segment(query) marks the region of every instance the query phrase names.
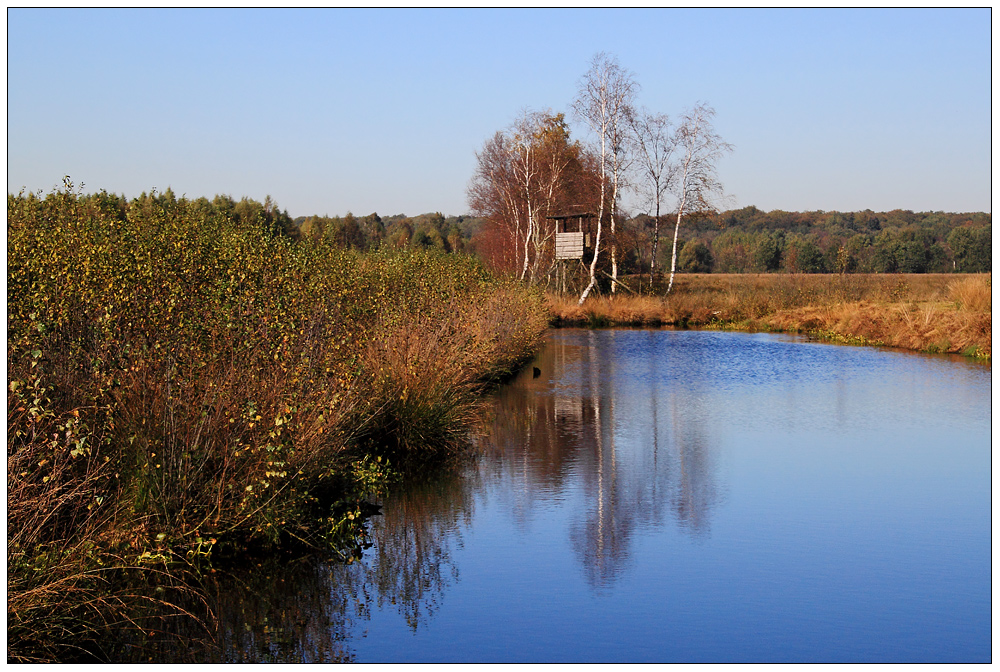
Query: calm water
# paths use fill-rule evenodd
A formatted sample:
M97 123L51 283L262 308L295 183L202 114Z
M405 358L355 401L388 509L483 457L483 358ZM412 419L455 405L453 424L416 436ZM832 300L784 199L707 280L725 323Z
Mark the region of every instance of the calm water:
M372 520L374 546L357 566L308 561L266 567L221 588L223 660L402 662L991 662L991 369L958 359L812 343L783 336L647 330L557 330L535 363L496 395L495 419L482 447L485 455L462 473L417 486L385 502L384 516Z

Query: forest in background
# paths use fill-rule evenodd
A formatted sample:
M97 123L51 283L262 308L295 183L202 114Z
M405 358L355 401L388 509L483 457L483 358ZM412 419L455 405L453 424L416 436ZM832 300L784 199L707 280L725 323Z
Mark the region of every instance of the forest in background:
M840 212L836 211L766 211L751 206L715 213L686 215L682 223L677 270L690 273L756 273L777 272L804 273L974 273L991 271L991 213L914 212L909 210ZM376 212L359 218L350 213L344 216L325 217L315 216L287 220L289 236L323 239L338 247L365 250L386 246L397 249L434 248L447 252L468 252L481 257L493 270L513 272L498 250L485 218L427 213L412 217L401 214L381 218ZM642 252L649 249L654 224L652 215L640 214L622 218L617 232L622 258L618 260L624 274L649 273L649 263ZM660 247L657 268L669 267L670 248ZM660 219L670 221L673 215L665 214Z

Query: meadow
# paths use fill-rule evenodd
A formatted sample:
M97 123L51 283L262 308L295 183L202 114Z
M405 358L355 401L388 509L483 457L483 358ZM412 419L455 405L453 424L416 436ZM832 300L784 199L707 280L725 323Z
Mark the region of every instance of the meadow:
M553 325L702 327L807 334L837 342L895 347L926 352L957 353L989 360L991 356L991 274L773 274L679 274L670 295L662 297L663 287L654 284L654 291L643 295L626 291L603 295L578 306L576 297L549 293L546 298Z
M432 252L356 252L309 240L291 242L270 205L224 197L192 199L153 194L130 200L103 192L86 196L68 186L45 196L8 195L8 583L8 661L42 661L108 658L98 645L108 630L145 627L136 620L144 605L162 600L162 585L180 586L211 558L288 548L319 549L350 561L362 552L367 503L403 472L461 453L478 418L481 392L517 369L531 356L548 324L541 293L490 274L473 257ZM150 588L129 589L136 574Z

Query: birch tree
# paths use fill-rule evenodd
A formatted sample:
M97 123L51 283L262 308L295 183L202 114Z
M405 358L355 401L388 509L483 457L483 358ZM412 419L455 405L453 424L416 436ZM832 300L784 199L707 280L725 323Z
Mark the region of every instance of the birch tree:
M587 124L598 139L600 162L600 195L594 253L589 270L590 279L579 300L581 306L596 283L596 273L602 239L604 215L606 210L610 213L610 251L612 267L612 292L617 286L617 252L615 244L615 217L627 146L628 120L638 88L631 73L621 67L616 58L601 52L593 58L590 68L581 81L578 95L572 106L575 114Z
M521 206L523 207L523 262L519 280L524 281L528 273L530 258L530 244L536 243L535 253L537 258L537 234L539 202L536 196L539 167L536 160L533 125L537 122L532 114L526 112L514 126L512 135L507 147Z
M471 208L475 214L486 217L500 234L497 238L500 247L494 251L493 262L506 270L514 271L523 265L521 257L524 236L521 198L514 168L510 160L513 154L510 140L504 132L498 131L484 145L483 149L476 153L477 170L468 190L468 197Z
M661 206L669 191L675 174L676 165L673 161L676 144L676 137L672 132L669 116L662 114L655 114L643 108L630 117L635 159L635 171L638 177L634 184L634 189L645 202L646 206L654 210L654 229L650 248L650 279L651 287L655 276L660 234Z
M492 226L501 232L502 250L494 250L494 255L503 257L504 270L512 272L523 281L534 283L550 272L554 262L554 224L546 218L586 198L586 173L589 160L579 143L571 143L563 114L525 111L506 131L497 132L476 155L478 167L468 190L469 202L473 212L488 219Z
M674 139L677 154L676 177L674 182L677 199L676 220L673 241L670 278L665 295L670 293L675 278L679 229L683 216L690 211L697 211L712 208L712 198L722 193L722 186L717 176L717 162L726 153L732 151L732 145L723 141L715 131L712 122L716 111L704 103L700 103L680 116Z
M563 115L549 112L534 112L525 114L515 127L514 136L518 154L515 161L518 177L523 188L524 211L527 219L526 234L525 265L520 279L535 283L545 272L544 266L554 263L554 241L555 227L547 218L555 212L566 199L567 192L571 191L568 179L571 167L580 161L580 148L571 144ZM529 241L531 246L530 255L527 245Z

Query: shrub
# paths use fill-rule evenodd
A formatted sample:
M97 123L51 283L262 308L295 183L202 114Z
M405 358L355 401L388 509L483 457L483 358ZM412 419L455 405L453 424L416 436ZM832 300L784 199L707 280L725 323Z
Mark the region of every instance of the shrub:
M69 188L41 197L8 196L8 508L8 554L17 553L20 578L33 579L34 559L51 546L107 548L132 563L211 552L210 537L238 544L324 543L343 539L343 517L381 485L357 467L373 455L389 457L397 467L413 458L460 450L475 419L476 392L527 360L547 325L541 296L490 274L472 257L431 251L359 253L306 237L296 244L251 200L189 200L155 194L130 200L102 193L85 197ZM27 594L9 576L10 605Z

